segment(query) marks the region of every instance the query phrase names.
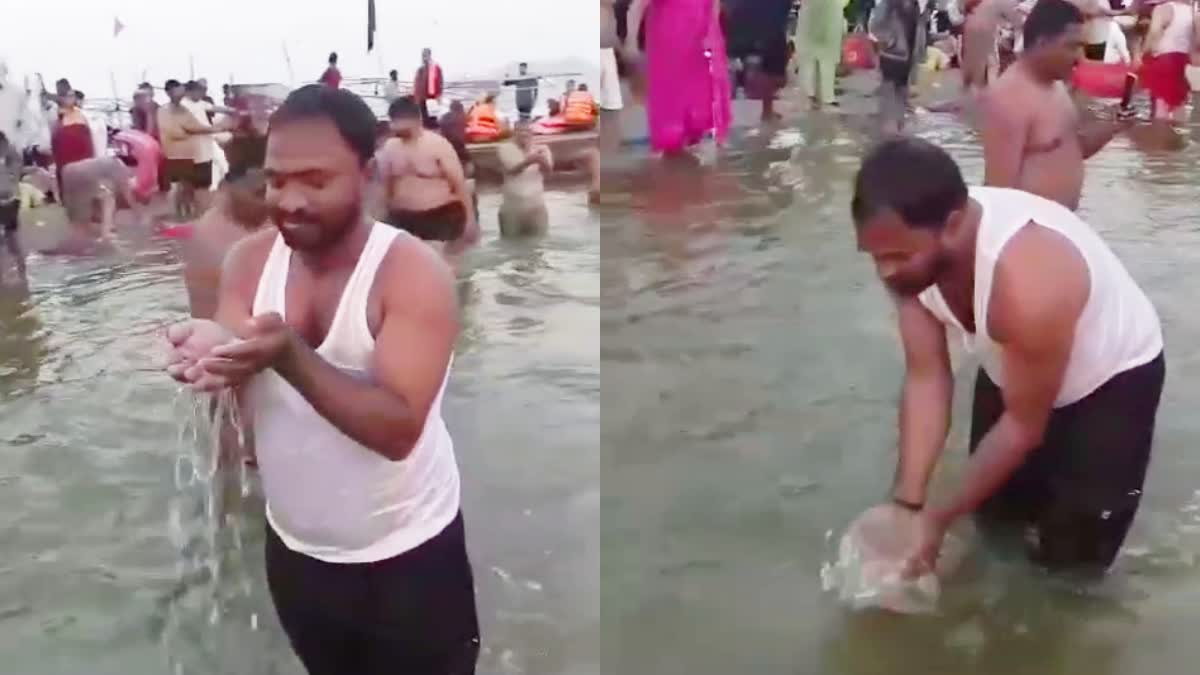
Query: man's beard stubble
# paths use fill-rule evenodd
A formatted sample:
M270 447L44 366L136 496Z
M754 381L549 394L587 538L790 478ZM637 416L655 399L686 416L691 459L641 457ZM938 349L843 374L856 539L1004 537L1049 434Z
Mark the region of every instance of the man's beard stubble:
M302 250L317 250L335 245L351 232L364 218L364 196L360 190L353 199L327 217L321 217L305 212L290 214L277 213L273 219L289 247ZM313 226L314 235L310 238L303 233L290 234L284 224L293 223Z

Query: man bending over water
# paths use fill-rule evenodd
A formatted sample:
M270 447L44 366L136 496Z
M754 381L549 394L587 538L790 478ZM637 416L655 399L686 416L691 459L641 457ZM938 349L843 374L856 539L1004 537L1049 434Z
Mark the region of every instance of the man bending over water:
M940 148L916 138L898 138L881 144L868 155L857 174L852 209L859 249L873 256L879 276L895 299L906 366L900 405L899 459L894 488L894 503L919 513L921 541L909 565L911 574L931 568L947 528L959 517L974 511L984 535L1023 535L1032 530L1031 557L1049 569L1102 572L1113 562L1138 509L1165 372L1161 328L1154 306L1094 229L1060 204L1019 190L989 187L967 188L955 162ZM968 462L959 488L935 504L926 504L927 485L948 433L953 383L947 340L948 330L983 362L975 383Z
M426 241L446 242L449 253L460 251L478 239L478 229L462 164L452 144L441 135L424 129L420 108L412 97L406 96L395 100L388 110L394 137L386 141L378 154L378 172L384 188L387 212L387 222Z
M1020 188L1058 202L1071 209L1077 209L1080 200L1084 174L1084 160L1096 153L1127 125L1129 121L1080 123L1079 113L1066 87L1083 47L1083 16L1078 7L1067 0L1039 0L1024 23L1024 50L1013 67L1006 70L984 94L983 105L982 135L985 163L985 185Z
M51 254L86 255L97 252L111 244L115 233L115 217L119 206L124 203L133 213L139 223L143 218L142 209L134 194L135 176L126 163L135 161L127 157L102 156L72 163L62 170L62 201L70 229L69 237L52 249L44 252Z
M376 141L374 113L352 92L314 84L292 92L271 118L265 165L271 226L244 238L230 251L222 274L216 321L194 320L170 330L173 376L202 390L237 389L252 412L252 429L267 507L266 562L268 585L283 628L310 675L384 674L467 675L474 672L479 643L472 574L467 554L453 442L440 413L459 326L454 276L439 255L407 232L370 220L364 207Z

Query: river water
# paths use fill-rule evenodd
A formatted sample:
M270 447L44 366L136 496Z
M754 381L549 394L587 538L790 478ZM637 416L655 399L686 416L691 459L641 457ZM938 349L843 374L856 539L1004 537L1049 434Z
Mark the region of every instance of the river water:
M297 674L302 672L277 624L266 588L262 563L263 507L255 490L237 506L238 532L224 531L213 554L180 539L180 530L203 530L202 486L176 488L177 437L192 405L158 368L164 353L156 330L187 313L179 263L171 244L126 232L120 254L95 260L33 259L30 264L31 290L0 292L0 656L3 672L26 675ZM598 428L599 424L599 234L582 191L550 191L551 232L542 239L500 242L496 225L497 194L481 195L485 243L470 255L459 281L464 327L444 408L463 476L464 508L484 639L480 673L599 674Z
M1200 429L1200 319L1195 318L1193 289L1200 286L1200 233L1194 214L1200 195L1195 144L1179 152L1148 152L1145 132L1119 138L1088 163L1082 213L1104 236L1154 300L1165 324L1169 372L1142 510L1117 566L1103 585L1087 589L1043 577L1018 560L973 557L944 590L939 615L921 618L848 613L820 589L819 571L845 525L863 509L885 498L894 467L895 419L902 364L891 308L868 259L856 252L849 215L851 180L869 138L865 120L813 113L776 131L744 131L702 165L665 165L643 156L611 163L605 176L601 220L602 370L602 645L609 673L881 675L891 673L1111 675L1194 672L1200 653L1192 619L1200 592L1200 461L1194 453ZM950 150L974 183L982 179L982 160L976 135L949 116L927 115L912 130ZM935 488L955 479L963 466L972 364L957 363L955 423ZM1190 143L1194 127L1179 140Z

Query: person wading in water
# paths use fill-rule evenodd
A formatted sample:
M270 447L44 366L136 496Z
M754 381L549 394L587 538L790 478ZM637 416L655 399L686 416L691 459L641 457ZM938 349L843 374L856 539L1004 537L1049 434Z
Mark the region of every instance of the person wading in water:
M437 129L437 118L429 111L428 101L440 102L444 91L444 80L441 67L432 59L432 52L428 47L422 50L422 63L415 72L413 86L414 98L420 109L422 122L425 127L431 129Z
M982 136L985 165L985 185L1020 188L1058 202L1073 210L1079 206L1084 176L1084 160L1098 152L1120 131L1131 123L1132 117L1118 111L1116 121L1099 121L1081 124L1079 113L1064 82L1070 78L1083 46L1083 16L1077 6L1066 0L1039 0L1024 23L1024 48L1018 60L985 91L982 100Z
M462 164L452 144L441 135L424 129L420 109L412 97L405 96L394 101L389 108L393 138L388 139L378 153L378 172L384 187L388 223L405 230L426 241L444 242L448 253L456 253L478 240L479 234Z
M1095 230L1059 203L1013 188L967 187L957 165L943 150L925 140L901 137L881 143L864 160L856 178L851 208L859 249L872 257L879 277L895 300L906 367L900 405L899 455L893 495L896 507L917 511L920 536L909 561L909 574L932 569L947 528L958 518L973 512L984 535L998 542L1023 542L1036 562L1054 571L1101 573L1114 561L1139 506L1165 374L1162 331L1155 307ZM935 503L927 503L927 486L949 431L953 384L948 333L983 362L974 387L969 456L959 488Z
M349 91L313 84L292 92L271 118L265 165L271 226L244 238L233 247L224 264L215 321L195 319L167 330L173 353L168 373L202 392L234 389L252 412L252 432L266 500L266 576L282 629L310 675L384 674L471 675L480 649L471 565L467 554L454 445L440 412L459 327L454 275L438 254L407 233L369 219L364 206L376 141L376 118L366 103Z

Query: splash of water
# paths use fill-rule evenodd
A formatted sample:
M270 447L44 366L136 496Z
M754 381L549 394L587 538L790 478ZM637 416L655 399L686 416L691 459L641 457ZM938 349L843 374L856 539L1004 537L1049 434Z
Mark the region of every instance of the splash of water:
M178 554L176 587L168 602L161 640L171 673L184 674L188 648L211 644L217 640L194 636L199 629L215 635L228 613L226 606L234 596L250 597L253 587L243 556L243 535L245 528L244 499L251 494L251 482L243 457L246 446L246 433L234 392L226 390L214 396L198 396L182 389L175 400L179 428L176 440L173 476L175 492L167 510L167 535ZM257 616L251 613L246 622L251 630L258 630Z

